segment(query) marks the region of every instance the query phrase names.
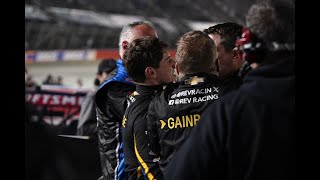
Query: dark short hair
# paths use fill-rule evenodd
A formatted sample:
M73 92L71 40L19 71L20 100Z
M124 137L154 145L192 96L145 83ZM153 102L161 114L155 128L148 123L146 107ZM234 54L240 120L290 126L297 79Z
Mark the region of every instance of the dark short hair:
M163 57L163 53L169 46L166 42L162 41L155 37L145 37L134 40L129 46L128 49L125 50L123 59L127 73L135 82L143 82L146 80L145 73L145 69L148 67L159 68L160 66L160 61L161 61Z
M189 31L180 38L177 43L177 51L175 57L176 62L178 65L181 72L185 74L204 73L212 72L215 67L215 62L217 54L216 51L216 46L214 42L208 35L201 31Z
M227 52L230 52L235 46L236 40L241 36L243 28L243 26L239 24L231 22L227 22L223 23L215 25L203 30L206 34L216 34L220 35L221 39L221 40L220 44L224 47Z
M113 59L105 59L101 60L101 61L98 66L97 74L100 75L104 72L106 72L108 74L113 71L116 67L116 61Z

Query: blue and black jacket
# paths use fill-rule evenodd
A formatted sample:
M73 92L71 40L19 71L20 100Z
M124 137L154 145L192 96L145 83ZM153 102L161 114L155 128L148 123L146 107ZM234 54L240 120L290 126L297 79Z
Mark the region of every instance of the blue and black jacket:
M96 94L96 108L98 127L97 126L99 149L101 162L101 166L103 175L103 179L108 180L122 180L126 179L124 171L124 160L122 144L121 125L122 118L125 110L127 106L127 97L135 90L135 86L127 75L126 71L121 59L117 60L117 66L115 70L109 74L99 88Z

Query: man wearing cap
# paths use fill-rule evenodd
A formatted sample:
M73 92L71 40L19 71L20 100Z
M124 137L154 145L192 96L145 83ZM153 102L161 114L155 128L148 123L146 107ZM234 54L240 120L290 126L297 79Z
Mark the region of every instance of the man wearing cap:
M97 127L95 99L96 89L87 93L86 97L81 105L80 117L78 122L77 131L77 135L86 136L90 136L90 137L95 139L97 135ZM96 77L94 81L95 88L99 87L99 86L109 73L113 71L116 67L116 61L113 59L104 59L99 63Z

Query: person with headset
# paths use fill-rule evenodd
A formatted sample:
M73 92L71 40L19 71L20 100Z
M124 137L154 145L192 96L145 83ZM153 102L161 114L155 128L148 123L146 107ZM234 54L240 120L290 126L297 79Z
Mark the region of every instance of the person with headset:
M246 62L252 65L253 69L247 73L242 84L238 90L229 93L207 107L201 119L169 164L165 176L165 180L194 179L204 179L208 177L212 179L270 180L295 179L295 158L296 154L295 145L295 50L295 11L294 2L281 0L270 0L268 1L259 1L251 6L246 17L246 27L243 31L242 37L237 41L237 46L242 52Z

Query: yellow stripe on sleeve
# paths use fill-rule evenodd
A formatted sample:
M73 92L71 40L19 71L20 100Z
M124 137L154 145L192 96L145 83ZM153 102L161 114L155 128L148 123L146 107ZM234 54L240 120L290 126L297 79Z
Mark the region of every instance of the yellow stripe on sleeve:
M134 134L134 143L135 153L138 160L142 166L142 167L144 170L144 171L147 176L149 180L156 180L152 174L153 173L149 172L149 168L145 162L144 162L139 153L136 146L136 138Z
M137 177L139 178L142 174L141 166L140 165L137 169Z

